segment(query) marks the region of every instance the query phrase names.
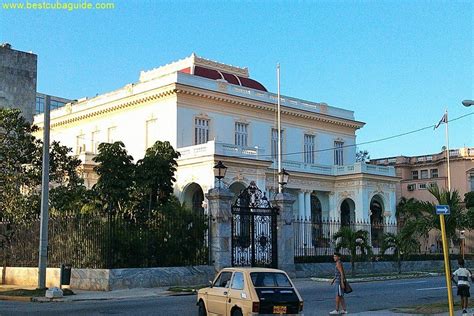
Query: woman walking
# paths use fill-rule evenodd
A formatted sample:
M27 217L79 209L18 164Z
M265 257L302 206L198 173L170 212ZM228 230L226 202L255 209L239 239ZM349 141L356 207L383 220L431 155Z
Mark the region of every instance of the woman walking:
M333 256L335 263L335 275L330 285L336 284L336 309L330 312L329 315L347 314L345 301L344 298L344 290L345 284L344 286L345 275L341 260L340 261L341 254L336 252ZM339 308L342 307L342 310Z

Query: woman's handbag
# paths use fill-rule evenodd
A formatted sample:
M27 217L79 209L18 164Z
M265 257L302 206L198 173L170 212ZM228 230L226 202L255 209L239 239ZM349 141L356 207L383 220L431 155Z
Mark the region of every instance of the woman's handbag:
M347 280L344 280L344 293L346 293L347 294L352 292L353 290L351 286Z

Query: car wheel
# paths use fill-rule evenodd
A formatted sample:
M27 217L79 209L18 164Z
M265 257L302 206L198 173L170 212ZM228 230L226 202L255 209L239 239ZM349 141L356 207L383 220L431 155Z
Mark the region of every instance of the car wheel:
M232 315L230 316L243 316L242 311L239 309L235 309L232 311Z
M207 314L203 301L200 301L198 305L198 315L201 316L207 316Z

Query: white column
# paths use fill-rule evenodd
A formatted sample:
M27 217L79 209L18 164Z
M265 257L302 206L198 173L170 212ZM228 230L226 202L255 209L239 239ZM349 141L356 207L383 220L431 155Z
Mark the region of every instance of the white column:
M309 192L304 192L305 208L304 206L305 212L305 220L310 221L311 207L311 201L310 197L311 193ZM304 238L306 245L306 247L311 247L311 225L307 225L305 228L305 233L304 231L305 236Z
M304 206L305 212L305 217L306 219L310 219L311 215L311 193L309 192L304 192L305 204L305 208Z
M305 210L304 199L304 195L305 193L303 191L299 191L298 194L298 217L303 218L305 217Z

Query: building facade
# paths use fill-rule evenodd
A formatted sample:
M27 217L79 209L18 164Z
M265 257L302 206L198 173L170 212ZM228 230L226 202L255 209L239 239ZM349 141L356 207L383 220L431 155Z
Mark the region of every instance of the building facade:
M72 102L72 100L46 94L36 92L36 96L35 109L35 114L39 114L44 113L45 108L49 105L50 109L50 110L54 110L64 106L68 103Z
M115 91L91 98L84 98L51 112L51 139L73 148L83 163L83 175L89 187L96 182L92 161L100 142L123 141L129 153L137 160L143 157L146 149L158 140L169 141L180 154L176 176L175 193L181 201L199 211L208 204L203 195L216 185L212 168L220 160L229 168L223 182L236 195L253 181L270 199L274 197L278 187L276 156L278 143L277 136L276 110L277 96L267 91L261 83L250 78L248 69L228 65L193 56L149 71L142 71L138 82L127 85ZM344 223L360 220L395 221L396 187L398 180L393 167L369 165L355 162L356 131L365 124L355 119L352 111L290 97L282 96L281 103L282 167L292 174L285 190L295 196L294 217L340 220ZM36 115L35 122L40 128L37 136L42 137L43 115Z
M31 122L35 113L35 101L37 82L37 55L31 53L19 51L12 49L10 44L5 43L0 45L0 107L7 108L16 108L21 110L24 117Z
M448 189L447 167L446 150L439 153L412 157L402 156L370 160L372 164L379 166L394 166L397 176L402 179L397 187L397 198L406 197L407 199L414 198L418 200L435 202L434 198L427 190L431 185L436 185L440 188L444 189ZM474 148L466 148L455 149L449 150L450 160L451 190L457 190L463 199L465 193L474 191Z

